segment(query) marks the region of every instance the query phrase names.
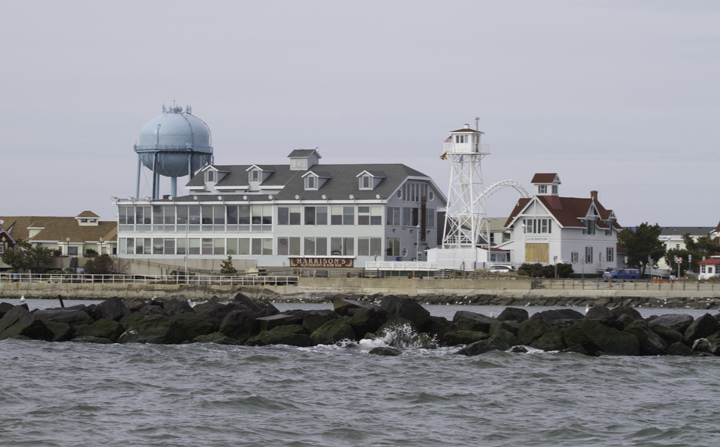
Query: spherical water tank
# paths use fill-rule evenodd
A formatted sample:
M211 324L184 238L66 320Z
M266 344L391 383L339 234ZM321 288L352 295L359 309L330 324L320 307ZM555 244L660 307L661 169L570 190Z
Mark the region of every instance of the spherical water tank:
M167 109L163 105L163 114L151 120L142 127L138 144L134 147L143 165L163 176L170 177L181 177L189 174L188 166L190 162L193 173L212 160L213 152L210 129L202 120L192 115L188 106L185 112L181 107L174 106Z

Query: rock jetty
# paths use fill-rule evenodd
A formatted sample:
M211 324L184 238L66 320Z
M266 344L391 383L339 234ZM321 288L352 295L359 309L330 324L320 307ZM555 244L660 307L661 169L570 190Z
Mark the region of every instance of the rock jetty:
M0 339L25 339L98 343L146 343L159 344L210 343L255 346L275 345L308 346L353 342L381 338L400 341L369 351L378 355L399 355L408 343L429 348L440 346L456 346L460 355L473 356L496 350L525 353L530 348L548 351L573 352L591 356L606 355L688 355L705 356L720 355L720 315L706 314L696 319L686 314L668 314L644 319L633 307L621 306L616 307L594 306L584 315L572 309L547 310L530 316L524 308L507 307L497 318L470 311L457 311L452 320L432 315L415 300L391 295L383 297L379 305L340 297L333 301L333 310L294 310L281 312L270 303L256 302L240 292L228 303L208 302L191 307L186 300L147 301L138 299L127 301L112 297L98 304L29 311L27 304L16 305L0 302ZM389 336L405 328L404 336Z

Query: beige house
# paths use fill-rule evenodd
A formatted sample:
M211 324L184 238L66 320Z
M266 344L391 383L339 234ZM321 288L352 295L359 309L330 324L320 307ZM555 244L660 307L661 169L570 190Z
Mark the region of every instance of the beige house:
M113 255L117 253L117 221L100 221L99 216L90 211L85 211L74 217L40 216L1 216L3 230L15 241L24 241L43 246L58 251L57 256L68 259L76 258L81 259L102 254L108 254ZM59 261L53 263L52 268L60 268L69 266L70 262ZM0 268L8 267L0 261ZM85 264L81 260L79 265Z

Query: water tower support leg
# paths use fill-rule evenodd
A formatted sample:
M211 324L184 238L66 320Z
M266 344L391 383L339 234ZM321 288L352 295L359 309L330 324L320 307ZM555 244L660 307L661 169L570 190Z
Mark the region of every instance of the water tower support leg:
M158 184L157 161L157 153L155 153L153 159L153 175L152 194L152 198L153 200L157 199Z
M140 179L141 169L141 158L139 154L138 155L138 162L137 175L136 190L135 199L139 198Z
M173 198L177 197L177 177L171 177L171 195Z
M188 157L188 172L189 180L192 180L193 175L192 168L192 154L189 154Z

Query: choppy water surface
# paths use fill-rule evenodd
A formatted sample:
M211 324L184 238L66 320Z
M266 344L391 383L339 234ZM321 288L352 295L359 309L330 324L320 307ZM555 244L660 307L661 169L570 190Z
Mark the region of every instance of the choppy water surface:
M103 345L9 340L0 341L0 412L0 445L37 446L450 446L714 446L720 435L720 358L652 357L586 357L574 354L533 352L526 354L495 352L476 357L454 356L455 349L424 350L410 346L398 357L379 357L366 354L373 345L325 346L311 348L226 346L207 344L168 346L146 345Z

